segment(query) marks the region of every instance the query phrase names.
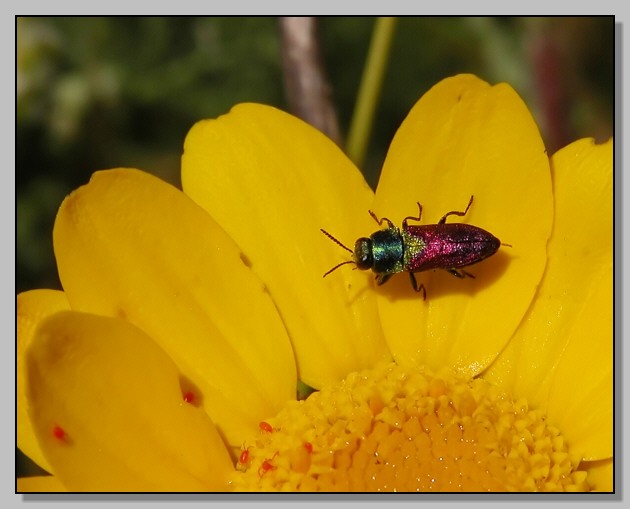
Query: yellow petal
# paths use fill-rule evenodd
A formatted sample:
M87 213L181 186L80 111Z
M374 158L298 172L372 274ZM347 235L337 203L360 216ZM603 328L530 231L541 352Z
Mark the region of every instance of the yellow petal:
M593 490L599 492L614 492L614 462L613 458L608 458L610 459L588 462L584 462L580 465L580 469L585 469L588 473L588 481L594 486Z
M584 459L591 460L610 458L613 453L613 385L612 281L611 274L610 279L593 283L591 289L583 288L588 294L585 299L585 306L593 305L593 309L584 309L577 319L570 324L564 323L569 340L554 369L549 391L548 410L549 419L561 429L564 435L572 444L572 448L582 451ZM610 303L610 309L606 313L596 304L598 301ZM607 314L609 321L605 323L603 319ZM598 309L603 314L597 314Z
M21 451L40 466L49 472L53 471L44 456L35 437L34 431L28 413L29 404L26 395L26 371L24 358L25 352L33 338L35 330L42 319L59 311L70 309L66 296L63 292L52 290L34 290L21 293L17 296L17 316L16 375L16 396L17 444Z
M249 269L246 259L225 232L199 207L180 191L150 175L136 170L112 170L95 173L89 184L72 193L61 206L54 229L54 244L61 280L73 309L127 319L149 334L174 360L189 383L189 387L232 446L240 447L244 438L256 430L259 421L275 413L287 400L295 398L296 378L294 359L285 329L272 301L260 280Z
M41 447L63 485L71 491L200 491L225 490L227 476L234 466L216 429L203 410L182 401L180 381L181 374L166 354L142 331L122 320L71 311L63 311L43 320L27 352L28 394L31 404L31 414Z
M350 255L319 232L323 228L351 247L358 236L371 226L367 211L374 196L358 171L341 151L318 131L292 116L270 107L254 104L242 104L216 120L198 122L187 135L182 163L182 179L184 190L222 225L251 261L253 270L265 281L288 329L295 351L300 379L315 388L338 380L348 372L372 365L378 360L389 356L381 333L372 292L367 290L369 275L343 267L323 280L322 275L339 262L350 259Z
M406 275L399 275L379 289L379 309L387 339L396 359L402 363L424 364L434 369L447 365L468 376L477 374L492 361L514 331L531 301L545 265L545 246L550 233L553 209L548 159L537 128L527 108L511 87L505 84L491 86L471 75L460 75L440 82L425 94L413 108L397 132L388 153L375 197L374 211L380 217L385 216L400 225L404 216L418 216L417 201L424 206L421 224L435 224L449 211L464 211L472 194L475 199L465 217L449 216L447 223L460 222L481 227L513 247L502 246L496 255L467 269L476 279L457 279L443 270L417 273L418 283L424 283L427 293L426 301L412 290Z
M581 140L564 148L552 157L554 179L555 211L554 230L548 246L548 263L542 283L530 310L517 332L495 363L484 374L484 378L501 385L517 397L526 397L530 403L547 408L551 422L559 427L574 449L582 451L587 459L608 458L612 453L612 170L612 142L597 146L590 140Z
M566 437L572 441L574 447L585 451L585 459L593 460L611 457L613 452L613 244L612 164L613 146L612 140L599 146L594 145L593 140L580 140L559 151L552 159L557 210L554 232L549 249L549 278L555 280L549 294L550 306L556 320L551 324L538 317L539 328L560 338L558 343L566 346L552 375L549 397L549 417L563 429ZM552 276L551 257L562 267L562 273Z
M30 477L17 478L17 486L16 493L40 493L63 492L67 491L59 479L53 476L34 476Z

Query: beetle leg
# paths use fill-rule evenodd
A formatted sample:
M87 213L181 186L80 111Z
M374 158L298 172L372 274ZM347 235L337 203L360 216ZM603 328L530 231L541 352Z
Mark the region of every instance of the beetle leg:
M388 224L389 228L395 228L395 226L392 221L387 218L383 217L384 218L379 219L373 211L369 210L368 211L368 212L372 218L376 221L379 226L382 226L383 222L385 222Z
M454 276L459 278L463 278L468 277L474 279L476 279L474 275L462 269L456 270L458 269L449 268L451 269L444 269L448 272Z
M376 282L377 280L377 285L381 285L388 281L392 276L394 274L389 273L387 274L378 274L375 276Z
M422 291L423 295L423 300L426 300L426 290L423 284L418 285L417 281L413 272L409 272L410 279L413 289L417 292L418 292Z
M451 211L447 213L442 217L438 223L439 224L444 224L448 216L453 215L461 216L465 216L469 209L473 201L473 195L471 195L471 197L467 206L464 212L458 211Z
M418 217L409 216L403 219L402 226L403 224L403 229L407 229L407 221L409 220L413 220L419 222L420 222L422 213L422 206L419 201L418 203L417 201L418 208L419 210Z

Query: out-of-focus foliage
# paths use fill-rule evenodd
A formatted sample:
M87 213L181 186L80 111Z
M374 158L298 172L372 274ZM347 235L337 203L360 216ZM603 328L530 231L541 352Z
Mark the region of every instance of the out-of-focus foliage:
M52 256L51 231L55 213L65 194L87 180L93 171L116 166L133 166L155 173L174 183L179 184L179 161L185 134L196 120L223 114L236 102L258 101L282 106L282 82L276 20L272 18L22 18L18 19L17 86L18 111L17 134L17 289L58 285Z

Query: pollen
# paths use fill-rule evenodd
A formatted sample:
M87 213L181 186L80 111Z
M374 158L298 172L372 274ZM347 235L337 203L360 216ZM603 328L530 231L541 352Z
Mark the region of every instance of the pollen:
M311 394L306 400L290 402L278 415L265 421L269 426L259 430L242 448L247 451L248 462L237 461L231 484L235 491L373 492L477 492L588 491L590 487L585 472L579 470L580 458L571 452L558 429L546 423L544 412L529 408L526 401L511 399L483 379L464 380L448 375L437 376L423 370L411 371L392 363L369 370L351 374L340 383Z

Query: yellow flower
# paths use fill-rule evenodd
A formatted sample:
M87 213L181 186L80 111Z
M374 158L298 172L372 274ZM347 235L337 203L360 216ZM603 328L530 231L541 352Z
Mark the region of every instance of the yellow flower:
M186 138L182 171L183 193L138 169L100 171L62 203L52 235L63 291L37 290L18 295L18 446L55 477L18 480L18 490L127 491L332 490L436 490L447 491L612 490L612 140L599 146L586 139L567 146L549 160L532 117L514 91L504 83L493 87L468 74L441 81L415 105L392 141L376 194L334 143L296 118L266 106L243 103L221 118L197 123ZM506 243L497 254L470 269L476 278L457 279L442 270L416 274L427 290L426 302L401 274L377 288L372 273L341 267L323 280L321 275L348 255L319 232L322 227L347 244L378 229L366 210L398 222L417 213L416 201L423 204L423 224L436 223L446 212L463 210L473 194L475 199L466 217L448 217L482 227ZM305 400L296 401L297 379L318 390Z

